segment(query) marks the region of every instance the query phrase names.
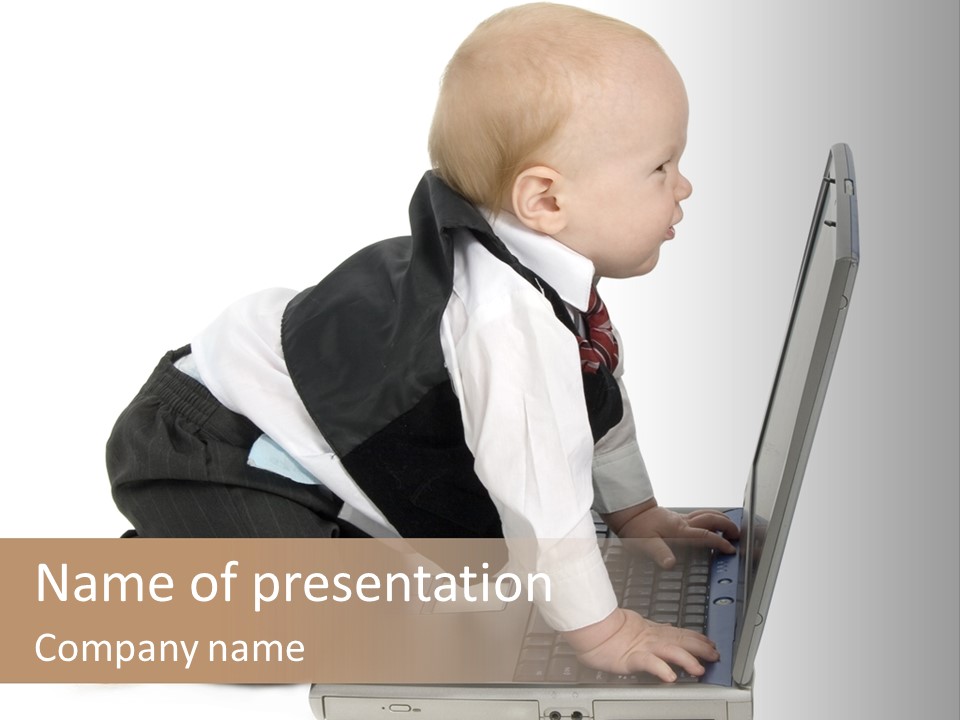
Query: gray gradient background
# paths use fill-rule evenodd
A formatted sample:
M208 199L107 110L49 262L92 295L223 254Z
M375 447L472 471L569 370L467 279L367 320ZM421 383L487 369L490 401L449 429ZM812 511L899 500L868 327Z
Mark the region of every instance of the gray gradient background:
M604 294L625 339L629 383L646 458L663 504L738 504L776 362L820 172L830 144L843 140L853 147L858 179L863 262L757 665L757 718L955 718L958 710L958 287L958 10L956 2L803 2L597 2L579 4L640 25L660 40L686 80L691 106L690 139L683 167L695 186L676 240L664 248L660 267L648 278L604 283ZM425 139L440 70L462 37L504 3L365 3L323 10L315 3L35 3L0 4L0 270L6 361L2 375L5 490L0 506L0 534L7 536L117 536L128 526L109 501L101 449L114 419L165 349L183 344L234 298L271 285L306 286L355 247L404 231L407 199L426 164ZM66 703L72 717L272 717L310 718L305 688L0 686L0 708L58 718Z

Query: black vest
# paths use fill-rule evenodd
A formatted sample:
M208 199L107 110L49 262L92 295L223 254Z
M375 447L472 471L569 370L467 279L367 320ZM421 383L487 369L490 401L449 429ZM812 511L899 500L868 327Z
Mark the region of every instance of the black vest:
M465 443L459 403L452 389L442 353L438 329L453 286L453 239L460 228L468 229L485 248L527 280L551 302L558 320L575 333L573 321L558 294L510 253L475 208L429 171L418 186L410 205L411 236L381 241L353 255L315 286L298 294L285 309L280 336L288 372L309 414L357 484L403 537L502 537L500 519L492 500L473 470L474 458ZM595 442L621 420L623 409L619 389L610 372L603 366L598 374L583 374L585 400Z

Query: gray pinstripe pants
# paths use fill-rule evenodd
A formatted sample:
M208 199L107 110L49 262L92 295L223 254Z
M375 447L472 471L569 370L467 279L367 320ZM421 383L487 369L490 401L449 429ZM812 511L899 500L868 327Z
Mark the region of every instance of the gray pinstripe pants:
M189 346L166 354L136 397L120 416L107 443L106 460L114 501L142 537L304 537L363 536L362 532L335 518L343 503L323 486L305 485L247 464L248 451L261 432L250 420L223 407L204 386L172 366L175 361L189 352Z

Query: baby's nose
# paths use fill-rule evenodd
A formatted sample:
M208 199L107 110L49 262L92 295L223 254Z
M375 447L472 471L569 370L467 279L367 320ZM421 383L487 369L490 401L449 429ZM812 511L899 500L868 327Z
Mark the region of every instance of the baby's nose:
M681 174L677 189L677 197L679 201L687 199L692 193L692 185L688 179Z

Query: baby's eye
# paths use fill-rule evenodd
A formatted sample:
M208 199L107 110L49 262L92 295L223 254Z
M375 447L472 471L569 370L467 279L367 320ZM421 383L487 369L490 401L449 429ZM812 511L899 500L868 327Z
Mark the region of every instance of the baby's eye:
M657 167L655 171L658 172L665 172L665 169L666 163L662 163Z

